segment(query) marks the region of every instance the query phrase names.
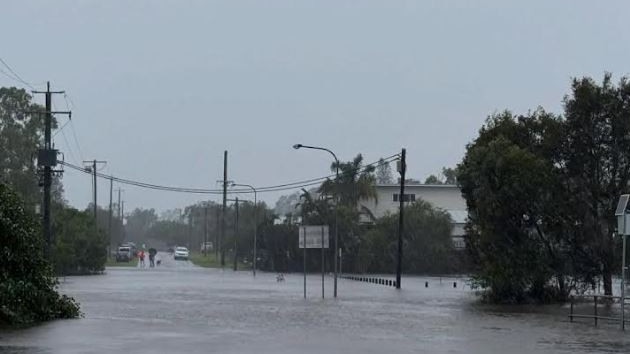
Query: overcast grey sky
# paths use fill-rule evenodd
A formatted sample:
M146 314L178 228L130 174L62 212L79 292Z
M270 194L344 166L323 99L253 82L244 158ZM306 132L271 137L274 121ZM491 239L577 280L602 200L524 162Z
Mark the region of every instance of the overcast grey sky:
M407 1L172 1L5 1L0 12L1 56L27 81L38 84L50 79L54 88L67 90L73 102L73 121L80 147L80 154L69 127L55 137L55 143L69 162L95 158L110 161L104 172L158 184L214 188L222 175L222 150L230 150L229 179L258 186L270 185L328 175L331 156L317 151L294 150L290 147L298 142L329 147L344 161L361 152L368 163L408 148L409 177L422 178L461 161L467 143L473 139L487 115L507 108L521 114L538 106L560 113L562 97L567 93L571 77L588 75L600 80L606 70L617 77L628 74L630 59L630 2L624 1ZM141 206L162 210L182 206L201 200L203 196L151 191L125 186L126 208ZM72 205L82 208L92 199L90 177L70 170L64 176L66 196ZM108 182L100 181L99 205L108 204ZM273 206L279 193L260 196ZM64 97L56 96L56 109L65 109ZM19 85L0 74L0 85Z

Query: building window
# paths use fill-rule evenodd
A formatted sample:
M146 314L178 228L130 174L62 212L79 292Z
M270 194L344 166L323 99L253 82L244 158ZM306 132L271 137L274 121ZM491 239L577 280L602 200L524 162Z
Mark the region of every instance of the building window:
M406 202L414 202L416 199L416 195L414 194L405 194L403 198L403 201ZM393 200L394 202L398 202L399 200L399 194L393 194Z

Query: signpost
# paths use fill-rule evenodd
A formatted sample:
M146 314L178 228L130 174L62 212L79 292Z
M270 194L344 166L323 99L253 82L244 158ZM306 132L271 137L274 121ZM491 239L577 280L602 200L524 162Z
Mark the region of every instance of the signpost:
M630 215L628 212L628 204L630 200L630 194L625 194L620 196L615 215L617 218L618 226L617 234L622 237L622 267L621 290L621 326L623 331L625 328L625 300L626 256L626 241L627 235L630 235Z
M317 248L321 249L322 261L322 298L325 297L324 289L325 273L325 254L324 249L329 248L329 227L326 225L305 225L299 227L299 248L304 249L304 298L306 298L306 248Z

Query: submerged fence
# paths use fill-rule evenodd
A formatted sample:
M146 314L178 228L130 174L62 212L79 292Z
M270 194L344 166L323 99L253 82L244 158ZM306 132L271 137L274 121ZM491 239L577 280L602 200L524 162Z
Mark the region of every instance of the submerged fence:
M627 305L630 298L626 297L623 301L621 296L595 295L572 295L570 298L570 308L569 319L571 323L576 319L584 318L593 320L596 327L598 325L598 321L602 320L610 322L618 322L622 330L625 330L626 323L630 323L630 321L625 314L625 305ZM576 313L575 309L576 305L582 304L590 301L591 297L593 300L593 306L590 314ZM619 314L616 316L610 307L616 303L614 302L618 302L620 306ZM606 306L604 314L600 310L600 306Z

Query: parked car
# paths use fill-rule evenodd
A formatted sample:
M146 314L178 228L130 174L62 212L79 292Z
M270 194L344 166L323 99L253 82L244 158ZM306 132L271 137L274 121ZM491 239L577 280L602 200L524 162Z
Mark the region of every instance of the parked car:
M116 262L129 262L133 258L133 254L130 246L121 246L120 247L119 246L115 255Z
M131 242L127 242L119 245L119 247L128 247L130 250L132 259L134 257L135 257L138 251L137 247L136 247L135 243Z
M189 258L189 250L185 247L176 247L175 250L174 255L174 259L177 260L188 260Z

